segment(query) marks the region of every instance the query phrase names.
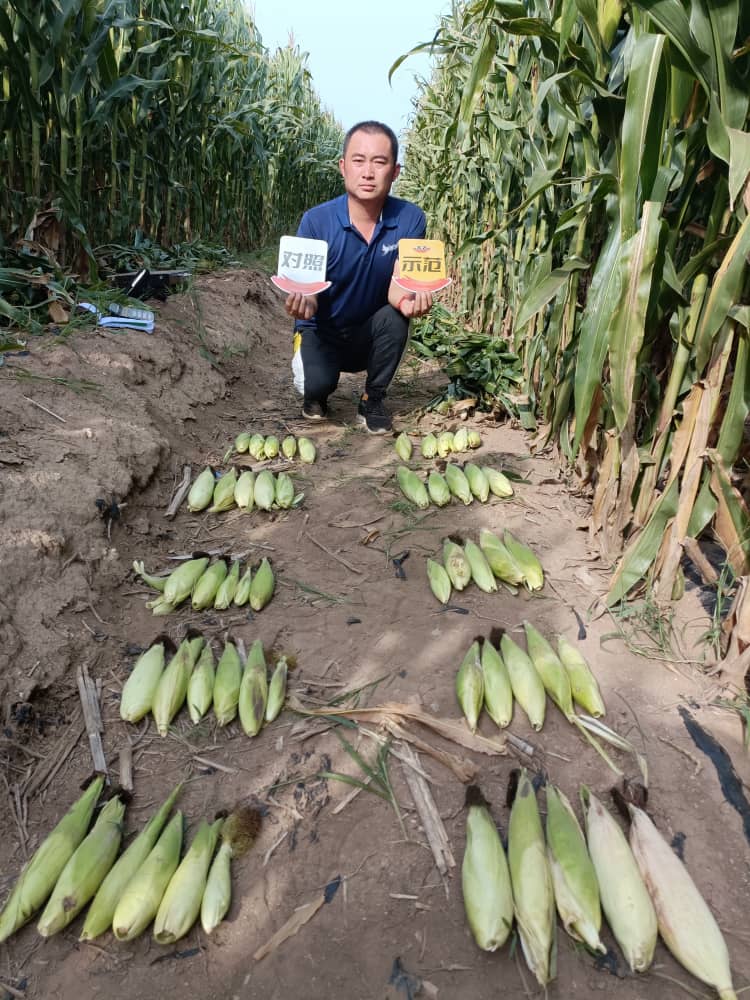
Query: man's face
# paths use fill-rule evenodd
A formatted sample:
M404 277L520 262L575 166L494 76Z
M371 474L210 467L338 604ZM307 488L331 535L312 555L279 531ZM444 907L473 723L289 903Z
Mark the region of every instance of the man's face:
M384 134L358 131L351 136L345 156L338 162L347 194L363 202L376 202L384 200L400 171L400 166L394 163L389 137Z

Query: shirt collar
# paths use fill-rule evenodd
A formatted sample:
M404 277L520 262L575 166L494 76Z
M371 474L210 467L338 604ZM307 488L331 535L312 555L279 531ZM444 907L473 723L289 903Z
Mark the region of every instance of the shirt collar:
M386 200L376 225L381 225L385 228L395 228L398 224L397 215L395 209L394 199L389 195ZM340 196L336 211L338 219L343 228L349 229L353 228L349 215L348 208L348 196L345 194Z

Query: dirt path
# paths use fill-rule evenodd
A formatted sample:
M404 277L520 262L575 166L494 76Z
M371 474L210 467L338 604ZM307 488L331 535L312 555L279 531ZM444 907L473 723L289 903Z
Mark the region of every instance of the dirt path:
M661 829L678 843L727 936L738 989L750 983L747 919L750 823L728 804L713 763L692 741L680 711L687 712L723 743L747 789L750 773L736 715L710 707L719 686L689 662L664 663L637 656L617 637L611 617L592 618L587 609L606 582L606 570L586 552L587 504L564 489L549 458L530 456L521 432L478 423L484 442L480 457L524 476L513 501L406 513L392 477L398 462L389 440L370 438L353 427L357 377L346 377L334 398L333 421L314 430L319 462L293 471L305 505L281 514L162 516L183 463L217 462L239 430L304 433L288 374L289 329L278 298L262 276L240 270L199 279L194 291L159 307L156 334L83 332L62 343L34 344L30 357L9 358L6 370L29 375L0 382L0 542L4 570L0 582L0 689L4 714L0 750L9 798L0 818L1 899L25 857L73 798L92 765L78 714L75 667L84 662L101 684L105 751L116 774L118 750L129 737L134 743L135 798L127 813L127 831L137 828L177 781L188 778L181 805L191 825L253 794L267 806L263 830L253 852L235 866L231 915L209 940L195 928L175 949L157 946L148 934L125 946L108 935L89 946L76 943L82 921L45 943L29 925L0 949L0 981L30 999L161 996L282 1000L523 997L537 991L517 953L484 954L476 948L466 926L459 884L464 837L463 786L445 766L422 757L458 866L441 879L421 832L399 762L388 759L404 830L388 802L364 792L342 807L352 786L316 776L324 769L363 778L335 735L286 712L251 742L236 724L220 730L209 720L194 728L183 711L170 738L160 740L151 727L128 727L118 719L119 691L137 652L165 628L178 639L191 624L215 640L227 633L297 655L289 687L301 699L324 704L343 691L374 685L362 696L370 704L417 701L436 715L457 719L454 674L471 640L497 624L516 631L527 618L548 636L561 631L576 641L578 611L588 632L580 647L595 668L608 708L607 721L645 751L650 769L650 810ZM135 558L158 570L171 554L220 547L271 554L278 577L277 595L261 614L181 612L156 620L144 606L150 596L129 571ZM550 580L540 595L463 591L458 602L468 613L441 612L426 586L424 561L450 532L476 537L481 527L508 527L536 547ZM554 997L609 995L627 1000L676 1000L687 995L674 979L707 996L660 945L652 973L632 978L621 964L600 969L561 932ZM533 733L519 711L510 729L536 748L529 766L547 774L573 799L581 782L606 797L615 776L551 706L542 733ZM389 400L402 428L420 432L432 424L410 416L434 391L440 376L411 362L403 366ZM260 962L251 957L297 909L340 875L341 887L301 931ZM498 823L506 829L505 785L519 757L462 754L473 759ZM699 637L710 624L694 594L680 608L679 646L686 661L702 659ZM53 763L60 768L23 809L23 795ZM405 579L398 578L391 559L406 550ZM358 749L372 759L377 744L363 735ZM635 777L633 762L618 755L619 763ZM498 733L484 717L483 733Z

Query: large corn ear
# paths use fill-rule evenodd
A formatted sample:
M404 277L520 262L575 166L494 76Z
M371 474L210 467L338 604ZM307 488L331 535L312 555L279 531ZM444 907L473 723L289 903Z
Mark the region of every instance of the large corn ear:
M95 895L106 875L112 867L121 843L125 805L121 799L114 797L108 801L102 809L93 827L67 862L41 915L37 925L38 932L44 937L52 936L66 927Z
M500 651L508 672L514 697L526 714L533 728L538 732L543 727L546 710L546 697L544 685L532 661L525 651L505 633L500 640Z
M282 509L290 509L293 503L295 494L293 481L290 475L284 472L279 472L276 477L275 488L275 502L278 507Z
M196 584L209 565L210 558L201 556L184 562L173 571L167 579L162 596L164 601L172 605L177 605L190 596Z
M421 444L421 453L424 458L429 459L434 458L437 454L438 443L437 438L433 433L429 433L423 437Z
M451 500L451 494L446 481L442 475L438 472L433 470L429 473L427 481L427 488L430 499L436 505L442 507L448 505Z
M532 591L543 588L544 578L542 566L539 560L532 550L513 536L511 532L506 529L503 535L503 541L507 549L523 573L523 580L528 589Z
M526 771L522 769L515 798L510 815L508 835L508 856L516 919L523 952L528 966L541 986L545 986L555 976L555 906L551 873L534 788Z
M467 813L466 826L466 843L462 864L462 890L467 919L477 945L485 951L495 951L505 942L511 930L513 919L513 901L508 863L497 828L490 814L489 807L476 786L468 786L466 796Z
M163 737L167 735L170 724L185 702L189 679L203 643L201 638L197 644L195 639L185 639L180 645L161 676L153 699L152 712L159 734Z
M212 606L219 588L226 577L228 572L227 562L223 559L219 559L207 568L198 580L193 590L191 603L193 610L203 610Z
M404 466L400 466L397 470L397 479L399 487L406 498L412 503L420 509L427 509L430 504L429 496L425 485L416 474L416 473Z
M202 820L189 848L170 881L159 906L154 923L154 939L161 944L172 944L188 933L198 917L209 868L212 860L223 819L219 819L212 824Z
M240 655L234 642L229 638L225 644L224 649L217 665L213 691L213 709L219 726L224 726L228 724L236 717L243 671Z
M198 476L191 486L187 498L187 506L189 511L196 512L203 510L208 507L212 500L215 482L213 470L207 466Z
M228 608L232 602L236 592L240 577L240 560L234 560L229 572L219 586L216 593L213 604L214 608L218 610L224 610Z
M178 784L156 813L127 848L109 871L99 888L88 911L79 940L93 940L110 929L117 906L127 887L155 845L167 821L170 812L182 788L182 784Z
M253 511L254 503L254 497L255 473L251 470L245 470L240 475L237 481L234 492L234 499L236 506L249 512Z
M491 467L482 467L489 484L490 491L496 496L505 499L513 496L514 492L511 483L501 471Z
M265 437L258 433L254 433L251 437L248 446L248 452L256 461L261 459L264 455Z
M558 636L558 654L568 674L570 682L573 699L579 705L591 716L598 718L605 714L605 708L597 682L584 658L572 643L563 636Z
M208 509L208 513L213 513L222 512L231 509L234 505L234 493L237 482L237 475L236 470L232 467L229 471L222 476L216 483L213 493L213 503Z
M463 452L468 450L468 431L466 427L462 427L453 434L452 450L457 453Z
M239 453L244 453L248 451L251 435L247 432L240 432L235 439L234 448Z
M657 938L657 917L634 856L620 827L598 799L584 786L581 791L589 853L595 869L599 886L602 909L628 964L633 972L643 972L651 965Z
M606 948L600 940L601 910L598 885L595 870L587 849L584 836L569 800L560 790L548 783L546 787L547 815L546 828L548 851L557 909L566 931L575 939L583 942L593 950L606 954Z
M482 648L481 662L484 679L484 706L492 719L501 728L507 727L511 721L513 709L513 695L507 668L500 654L488 639L485 639Z
M453 433L449 431L442 431L437 438L437 453L441 458L445 458L454 451L454 440Z
M451 463L447 463L445 470L444 475L449 488L452 495L463 502L465 505L469 505L473 502L473 497L468 480L462 469Z
M472 578L478 587L485 592L489 593L497 591L497 586L494 575L487 560L480 547L474 541L466 540L464 550L471 569Z
M521 569L502 541L493 533L487 529L481 529L480 533L479 544L496 578L514 586L523 583L524 575Z
M260 611L271 601L275 588L275 576L269 560L264 557L251 582L249 593L249 601L251 608L255 611Z
M464 589L472 579L471 567L463 547L449 539L445 539L443 546L443 562L447 573L453 587L460 591Z
M308 437L300 437L298 440L298 451L300 459L303 463L312 464L316 461L316 449L314 444Z
M277 457L280 449L280 445L278 437L274 435L270 435L265 438L263 452L265 459L272 459Z
M408 436L405 432L401 432L397 437L394 443L394 449L401 460L405 462L409 461L412 455L412 445Z
M260 509L270 511L275 501L275 480L273 474L267 469L263 469L256 477L254 489L254 501L256 506Z
M123 687L120 703L120 715L123 720L134 723L145 717L151 709L155 692L165 665L165 642L155 642L137 660Z
M292 435L288 435L281 441L281 451L284 457L290 460L295 457L297 450L297 439Z
M268 685L268 694L265 712L265 721L270 723L278 717L283 708L286 696L288 668L288 661L286 656L281 656L277 662Z
M483 470L474 463L467 462L464 466L464 473L468 481L473 496L483 503L488 500L490 491L490 486L488 478Z
M646 813L635 806L631 806L630 845L654 906L659 932L672 954L691 974L716 990L722 1000L736 1000L726 943L713 915L685 866L656 828Z
M451 593L451 581L444 567L440 564L433 560L428 558L426 564L428 579L431 589L435 597L443 604L447 604L450 599Z
M97 776L47 836L24 867L0 915L0 942L4 941L27 922L48 898L65 866L86 835L96 803L104 785L104 776Z
M268 698L268 691L267 668L262 641L258 639L253 642L249 652L239 694L239 713L241 725L247 736L255 736L261 729L265 716Z
M239 607L247 604L249 599L250 589L252 581L252 567L248 566L245 572L239 581L234 597L234 605Z
M129 941L141 934L155 917L166 889L179 864L183 833L183 814L178 810L161 834L158 840L126 886L116 906L112 922L113 933L119 941Z
M456 691L458 700L471 731L475 733L484 698L484 678L481 665L479 641L474 641L465 655L456 676Z
M562 663L545 637L528 621L524 621L528 653L541 679L548 694L569 721L573 715L573 708L571 688L568 675Z
M212 704L215 679L215 667L213 651L208 641L201 652L197 662L190 676L187 693L188 710L193 723L198 724Z

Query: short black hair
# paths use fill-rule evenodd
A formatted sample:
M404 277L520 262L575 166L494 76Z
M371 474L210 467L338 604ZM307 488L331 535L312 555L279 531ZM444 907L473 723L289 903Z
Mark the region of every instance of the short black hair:
M398 163L398 156L399 146L397 137L394 131L387 125L381 122L372 120L360 122L352 126L347 132L345 136L342 155L345 157L350 141L354 134L361 131L370 134L383 134L387 136L389 140L393 157L394 164Z

